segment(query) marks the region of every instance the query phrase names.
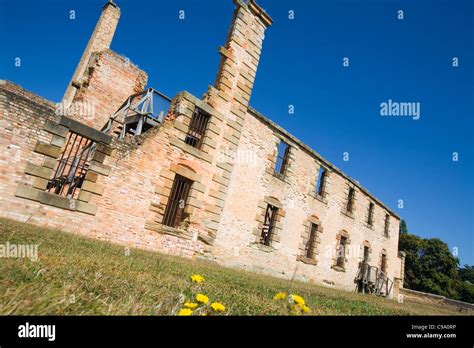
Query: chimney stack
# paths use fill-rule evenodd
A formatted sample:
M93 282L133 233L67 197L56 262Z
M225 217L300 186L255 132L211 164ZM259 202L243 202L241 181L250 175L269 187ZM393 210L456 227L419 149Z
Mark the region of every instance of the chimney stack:
M82 81L88 64L91 57L95 52L99 52L110 48L111 43L120 17L120 8L115 4L113 0L109 0L103 7L102 12L91 37L84 51L79 63L67 88L62 101L62 106L66 108L70 106L78 89L81 87Z
M267 13L253 0L244 1L242 0L234 0L235 8L231 25L225 45L217 49L222 56L214 86L211 86L206 97L206 101L221 112L228 115L232 114L237 121L244 118L248 107L260 58L265 31L273 22Z

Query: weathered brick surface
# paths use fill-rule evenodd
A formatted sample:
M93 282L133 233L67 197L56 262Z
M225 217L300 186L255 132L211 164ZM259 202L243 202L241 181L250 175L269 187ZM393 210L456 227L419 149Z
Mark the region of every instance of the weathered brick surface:
M380 266L380 251L385 248L388 253L388 274L391 279L400 276L400 263L398 259L398 235L399 219L391 213L391 220L389 238L384 236L384 220L387 209L379 204L375 206L373 230L366 225L369 196L356 188L356 201L353 219L342 213L347 200L348 184L347 178L335 170L329 174L327 186L327 204L315 198L315 185L317 172L321 162L296 144L291 150L292 158L289 164L289 172L284 181L272 175L274 166L273 155L268 158L268 154L276 154L276 147L282 135L275 129L266 124L248 112L239 145L239 151L256 154L254 158L235 162L219 229L213 250L213 254L217 261L227 265L262 271L276 276L291 277L295 274L300 279L335 285L352 291L354 287L353 281L363 254L363 242L368 241L372 247L371 264ZM263 251L255 246L255 237L251 232L259 226L255 215L259 210L259 202L267 196L274 197L283 204L286 214L281 220L280 242L274 243L272 252ZM303 242L301 236L305 228L305 224L311 216L317 216L324 230L318 234L321 240L318 247L317 265L311 265L296 260L301 253L299 246ZM334 252L336 248L336 234L343 230L347 231L350 237L351 245L350 249L354 248L355 254L348 256L345 273L330 268L334 263Z
M25 173L28 163L41 167L46 160L44 155L34 151L38 142L47 144L51 142L53 135L42 128L47 121L57 121L54 104L8 81L0 81L0 149L0 198L0 216L47 226L62 228L62 226L84 223L83 218L76 213L44 205L36 201L29 200L15 196L20 185L33 188L36 178Z
M83 106L76 109L79 111L69 116L89 126L99 130L104 126L110 117L125 101L129 96L135 93L140 92L145 88L147 81L147 74L133 64L127 59L110 50L103 50L105 51L96 52L91 56L90 67L84 77L84 83L74 96L73 104Z
M129 138L124 141L114 140L111 145L112 151L98 147L111 156L105 156L103 165L95 164L90 167L103 175L97 175L91 170L86 177L101 189L86 199L98 209L79 203L74 212L23 198L27 195L21 192L17 197L19 184L26 187L34 187L35 176L25 174L33 164L42 169L45 155L34 152L38 141L47 145L54 135L42 129L47 121L46 129L51 130L51 122L57 122L59 118L54 113L55 108L53 104L10 83L5 82L0 85L0 98L1 146L7 151L2 151L0 159L1 169L0 191L2 198L0 202L0 216L52 227L130 246L163 251L174 254L191 256L204 251L205 247L198 240L199 234L205 237L209 232L206 224L211 224L214 214L206 211L214 206L215 198L211 197L211 202L204 204L204 192L214 185L212 178L220 169L170 143L170 137L184 139L185 133L172 125L188 116L178 114L168 120L162 128L152 130L139 137ZM192 179L201 181L194 184L191 197L193 204L201 208L193 208L193 218L188 229L193 237L187 240L171 235L144 228L147 222L161 223L162 215L150 209L151 203L160 206L162 212L165 208L159 201L166 197L156 192L158 188L163 188L164 172L169 172L172 180L176 172L187 175ZM178 96L176 103L185 103L187 107L194 109L194 104ZM81 195L81 201L91 185L87 180Z
M91 58L94 53L103 51L109 49L120 17L120 9L115 5L109 2L104 6L100 17L75 71L66 90L62 103L67 107L72 103L78 88L81 88L87 78L87 70Z

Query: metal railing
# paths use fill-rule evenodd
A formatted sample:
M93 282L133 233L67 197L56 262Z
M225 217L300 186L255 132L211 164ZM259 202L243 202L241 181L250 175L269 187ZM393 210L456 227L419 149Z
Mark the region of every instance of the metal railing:
M151 87L141 92L131 95L111 117L101 130L103 133L108 134L114 130L118 130L120 133L119 138L123 138L128 133L138 135L147 129L162 124L170 108L171 99ZM97 146L95 142L82 135L78 134L74 132L70 132L65 146L62 151L61 157L58 161L53 178L49 180L46 187L46 191L52 193L70 198L77 198L78 193L81 188L88 170L91 160ZM114 129L114 123L118 126Z
M386 297L390 295L393 285L393 281L387 276L385 272L381 271L378 267L372 266L366 262L361 262L359 265L358 271L354 281L356 284L356 291L364 293L368 293L378 295L386 296Z
M141 92L129 96L125 102L121 106L110 118L106 125L102 128L102 132L109 133L113 128L113 124L118 124L120 131L119 138L124 138L127 133L138 135L147 129L162 124L169 110L171 99L165 95L152 88L149 88Z
M204 137L208 122L211 116L199 108L196 108L190 123L188 132L185 139L185 143L198 149L200 149L202 145Z
M66 145L58 162L54 176L47 184L46 191L70 198L76 198L78 190L82 187L83 182L89 166L90 161L95 151L96 143L85 137L70 131Z

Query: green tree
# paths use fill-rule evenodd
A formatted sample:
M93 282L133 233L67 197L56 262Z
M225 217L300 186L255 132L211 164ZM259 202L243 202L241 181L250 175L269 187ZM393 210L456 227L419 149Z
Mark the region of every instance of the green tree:
M400 227L399 250L405 251L406 255L405 262L405 273L404 286L410 289L437 294L451 298L467 302L474 303L474 266L466 265L459 269L459 260L452 255L447 244L437 238L425 239L415 235L408 233L406 221L401 220Z
M458 286L458 292L459 294L457 299L467 302L474 303L474 285L469 283L466 281L459 281Z
M405 220L402 219L400 223L399 233L400 235L402 234L406 234L404 235L408 234L407 226Z
M470 266L466 264L464 267L459 269L459 275L462 281L467 281L472 284L474 285L474 266Z
M405 251L406 255L405 264L405 287L412 289L437 294L452 298L458 298L459 278L457 267L459 263L458 259L452 255L447 244L437 238L428 239L424 239L415 235L402 233L399 242L399 249Z
M459 299L466 302L474 303L474 266L464 265L465 267L459 268L458 272L460 278L458 286Z
M399 250L406 252L405 263L405 269L404 286L410 289L416 290L418 288L421 281L420 274L421 276L421 266L419 260L419 252L422 247L422 239L416 235L406 234L401 234L399 240Z

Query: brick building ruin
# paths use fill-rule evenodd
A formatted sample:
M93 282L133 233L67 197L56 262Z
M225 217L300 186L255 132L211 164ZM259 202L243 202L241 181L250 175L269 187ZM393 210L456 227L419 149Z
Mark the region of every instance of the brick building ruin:
M218 50L221 55L216 81L200 99L185 91L170 99L147 85L147 74L109 48L120 16L120 8L112 0L106 4L61 103L57 105L8 81L0 82L0 141L1 145L0 212L3 217L56 228L123 245L188 257L204 258L227 266L351 290L359 283L359 289L394 296L403 282L403 255L398 252L399 217L364 188L309 147L251 107L249 103L259 61L265 31L273 21L255 1L234 0L235 9L226 42Z

